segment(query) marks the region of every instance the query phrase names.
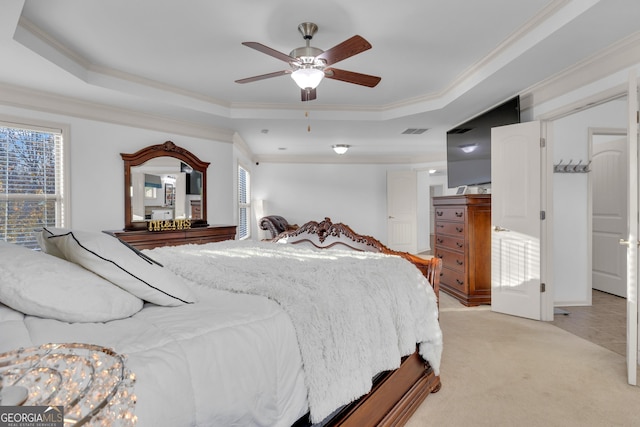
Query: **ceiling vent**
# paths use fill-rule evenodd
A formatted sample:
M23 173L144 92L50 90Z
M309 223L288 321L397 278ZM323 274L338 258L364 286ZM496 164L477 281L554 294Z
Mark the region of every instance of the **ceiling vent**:
M422 134L428 130L428 128L408 128L401 133L404 134L411 134L413 135Z

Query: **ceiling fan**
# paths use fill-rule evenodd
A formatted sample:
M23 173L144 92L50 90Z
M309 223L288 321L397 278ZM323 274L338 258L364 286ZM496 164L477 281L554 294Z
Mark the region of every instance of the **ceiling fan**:
M332 65L371 48L371 44L359 35L354 36L325 51L315 47L310 46L310 41L319 28L315 23L306 22L299 25L298 29L306 42L306 46L300 47L293 50L287 55L257 42L243 42L242 44L278 59L288 63L291 69L289 69L237 80L236 83L247 83L284 75L290 74L296 83L301 89L301 101L308 101L316 99L316 88L324 77L369 87L374 87L381 81L380 77L334 68Z

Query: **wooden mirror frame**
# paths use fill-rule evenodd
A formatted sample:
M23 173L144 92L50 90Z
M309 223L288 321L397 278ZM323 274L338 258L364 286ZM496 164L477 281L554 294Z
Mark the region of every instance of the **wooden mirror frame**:
M201 219L191 220L191 227L203 227L207 225L206 181L209 162L204 162L187 150L177 146L171 141L166 141L165 143L146 147L132 154L119 153L124 161L124 223L124 230L138 230L147 229L147 221L132 221L132 207L130 189L132 184L131 175L131 167L139 166L152 159L159 157L172 157L180 160L202 174Z

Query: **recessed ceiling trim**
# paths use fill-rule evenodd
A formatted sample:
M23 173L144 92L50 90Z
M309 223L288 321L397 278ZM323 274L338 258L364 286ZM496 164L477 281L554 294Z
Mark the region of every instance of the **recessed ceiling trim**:
M135 111L82 101L57 95L14 86L0 84L0 104L57 114L134 127L224 142L233 142L233 131L226 129L161 116L142 113Z
M589 84L608 77L617 72L640 62L640 30L595 54L575 64L559 73L533 85L522 91L521 99L526 100L528 104L520 107L523 109L530 108L534 105L538 105L564 94L584 87Z
M556 0L551 2L532 19L523 25L495 49L457 77L439 92L371 108L360 106L331 105L308 107L314 111L327 110L356 111L368 120L386 120L441 109L468 91L482 81L535 45L562 26L595 4L598 0ZM233 104L214 99L201 97L197 94L93 64L44 32L26 19L21 17L14 38L19 42L48 60L90 84L139 95L176 103L181 106L227 118L270 118L270 112L279 111L275 116L282 116L282 111L286 111L292 116L298 110L290 105L254 104L249 103ZM326 118L334 121L335 117L331 116Z

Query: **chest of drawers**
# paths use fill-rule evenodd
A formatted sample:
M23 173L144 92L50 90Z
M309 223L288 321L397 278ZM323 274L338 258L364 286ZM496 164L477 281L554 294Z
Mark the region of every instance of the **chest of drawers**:
M433 201L435 215L434 222L434 255L444 261L440 283L440 289L458 300L466 306L475 306L481 304L490 304L491 298L491 195L467 195L435 197Z

